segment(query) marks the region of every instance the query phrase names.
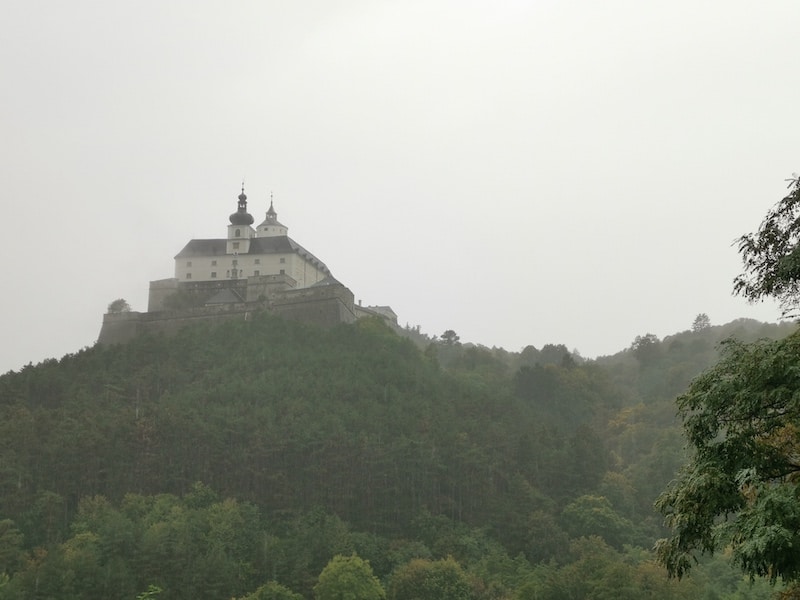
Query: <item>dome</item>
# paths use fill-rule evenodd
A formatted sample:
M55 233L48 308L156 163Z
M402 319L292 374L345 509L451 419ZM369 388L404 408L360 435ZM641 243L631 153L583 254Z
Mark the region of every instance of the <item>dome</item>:
M254 217L245 211L238 211L230 215L229 219L231 224L236 225L251 225L254 221Z
M229 220L232 225L251 225L254 221L254 217L247 212L247 197L244 193L244 188L242 188L242 192L238 197L238 211L230 215Z

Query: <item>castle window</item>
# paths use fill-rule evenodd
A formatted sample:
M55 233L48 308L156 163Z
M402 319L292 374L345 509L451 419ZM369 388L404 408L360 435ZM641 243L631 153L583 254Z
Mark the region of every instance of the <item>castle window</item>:
M254 272L254 276L258 276L260 275L260 271L259 270L255 270Z
M217 266L217 262L216 260L212 260L211 262L211 266Z
M260 265L261 263L259 258L255 258L254 260L254 264Z
M285 270L284 269L280 269L280 274L283 275L285 274Z
M235 232L235 237L241 237L241 231L240 229L236 229Z
M217 273L215 272L211 272L211 278L217 278Z
M239 242L233 242L233 249L239 249Z
M192 262L191 261L187 261L186 266L186 267L190 267L192 266Z
M280 260L280 262L281 264L285 263L286 260L285 257L281 257Z
M192 274L191 273L187 273L186 275L186 279L190 279L192 278Z

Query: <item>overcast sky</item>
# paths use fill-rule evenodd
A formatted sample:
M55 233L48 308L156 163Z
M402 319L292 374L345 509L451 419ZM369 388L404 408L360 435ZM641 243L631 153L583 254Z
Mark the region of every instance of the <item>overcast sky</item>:
M250 211L260 223L273 193L276 209L290 236L321 258L364 305L392 305L400 320L433 335L453 328L465 341L517 351L529 344L562 343L588 357L617 352L648 331L661 337L687 329L700 311L718 325L742 316L775 322L781 314L774 303L751 306L730 292L741 262L732 241L757 227L766 211L786 194L786 178L799 169L800 85L797 45L798 1L469 1L459 0L347 1L4 1L0 29L0 161L2 245L7 271L0 296L0 373L78 350L95 343L108 302L123 296L135 310L146 311L149 281L173 276L174 256L190 238L223 237L244 177Z

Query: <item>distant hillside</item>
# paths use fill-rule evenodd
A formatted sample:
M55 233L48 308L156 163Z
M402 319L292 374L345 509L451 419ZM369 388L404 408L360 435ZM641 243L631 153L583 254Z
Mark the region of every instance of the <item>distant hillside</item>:
M683 444L674 420L673 400L693 376L714 362L719 341L730 334L746 339L784 336L795 327L742 321L660 339L644 336L618 355L586 362L557 345L514 353L442 340L421 349L374 319L322 329L262 314L249 321L186 328L173 337L142 337L122 346L92 348L0 377L0 568L11 576L8 590L28 590L37 546L61 558L79 533L95 535L98 574L115 559L127 579L117 585L131 596L156 582L174 598L207 597L199 582L178 584L175 565L166 573L148 552L146 538L181 511L203 521L227 497L253 513L227 533L250 549L236 560L247 565L241 576L216 590L225 597L245 593L272 578L309 597L314 578L335 552L356 552L369 560L383 581L411 558L453 557L470 572L477 597L509 597L528 584L544 595L545 583L537 574L549 564L553 577L570 577L565 569L594 550L574 544L595 535L608 560L635 547L646 553L624 564L639 564L662 532L651 502L683 462ZM130 526L129 553L114 553L86 502L102 496L104 514L120 510ZM489 555L500 561L521 561L516 567L485 564ZM211 530L190 551L205 553ZM297 545L312 530L320 531L318 540ZM158 513L159 496L172 507ZM3 538L12 550L3 555Z

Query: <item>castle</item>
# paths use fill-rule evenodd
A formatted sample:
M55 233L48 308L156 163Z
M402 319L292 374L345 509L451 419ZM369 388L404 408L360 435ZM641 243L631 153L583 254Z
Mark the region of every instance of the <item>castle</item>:
M254 229L254 218L247 210L247 197L242 186L236 212L230 215L226 238L190 240L175 257L174 277L150 282L147 312L119 312L105 314L98 342L102 344L123 343L145 332L172 332L189 323L201 321L217 322L234 318L247 319L254 310L267 310L286 318L327 326L339 323L349 323L366 316L378 316L397 330L397 316L389 306L363 307L355 303L353 293L333 277L329 268L314 255L288 236L288 228L279 222L272 199L263 221Z

